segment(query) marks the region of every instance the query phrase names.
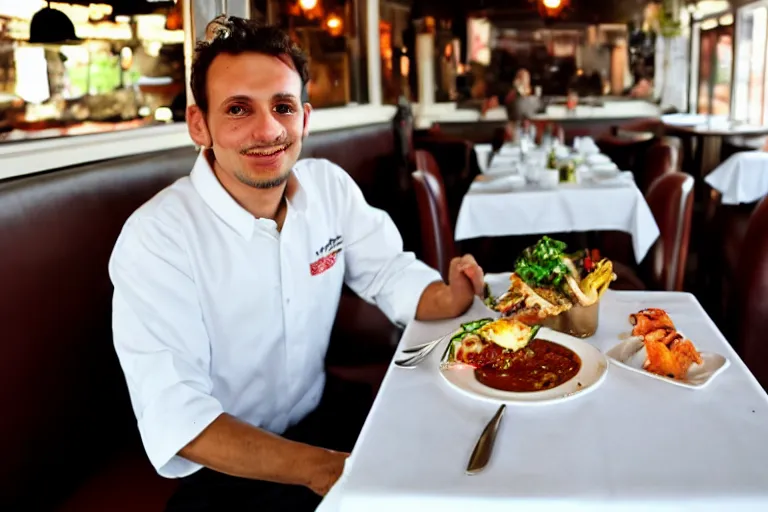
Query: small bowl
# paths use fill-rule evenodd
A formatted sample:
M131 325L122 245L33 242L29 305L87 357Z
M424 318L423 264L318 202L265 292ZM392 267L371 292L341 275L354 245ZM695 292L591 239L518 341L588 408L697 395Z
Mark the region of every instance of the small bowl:
M599 316L599 301L590 306L575 305L568 310L556 316L548 317L541 322L541 325L556 331L576 337L581 338L591 337L597 331Z

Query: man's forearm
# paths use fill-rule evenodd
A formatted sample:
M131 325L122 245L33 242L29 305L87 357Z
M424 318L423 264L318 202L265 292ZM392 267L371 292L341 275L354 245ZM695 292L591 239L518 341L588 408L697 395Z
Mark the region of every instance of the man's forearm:
M340 474L346 454L336 452L292 441L260 429L239 420L230 415L222 414L207 427L200 435L181 450L179 455L189 460L225 474L235 476L281 483L306 486L321 494L327 491Z
M473 297L456 298L453 294L449 286L442 282L434 282L427 286L422 294L417 308L416 319L422 321L437 320L457 317L467 311L472 304Z

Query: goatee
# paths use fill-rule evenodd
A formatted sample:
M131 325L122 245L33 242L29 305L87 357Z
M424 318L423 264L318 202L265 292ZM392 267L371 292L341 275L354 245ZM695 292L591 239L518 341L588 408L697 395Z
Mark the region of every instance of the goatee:
M282 185L287 181L291 173L290 169L283 174L275 178L268 180L257 180L240 172L236 172L235 175L240 182L251 187L259 189L271 189Z

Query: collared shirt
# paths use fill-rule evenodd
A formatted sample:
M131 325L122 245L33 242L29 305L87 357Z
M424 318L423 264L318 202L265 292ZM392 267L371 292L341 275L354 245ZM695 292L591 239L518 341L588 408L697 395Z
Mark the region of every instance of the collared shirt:
M115 349L123 368L142 439L150 460L160 474L167 477L187 476L201 467L176 454L224 411L257 427L279 434L302 419L318 405L324 386L324 359L344 282L363 299L376 304L393 322L403 325L413 319L422 292L428 284L441 279L439 274L403 250L401 237L388 214L367 204L358 186L344 170L326 160L299 160L292 172L298 184L288 201L286 217L281 232L273 220L253 217L225 191L202 152L189 177L184 177L152 198L127 220L114 249L108 269L114 286L113 327Z

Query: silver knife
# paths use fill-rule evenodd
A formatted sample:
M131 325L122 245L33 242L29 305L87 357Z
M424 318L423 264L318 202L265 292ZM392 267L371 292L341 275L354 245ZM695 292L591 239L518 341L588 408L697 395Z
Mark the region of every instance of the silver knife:
M483 470L490 459L492 453L497 432L506 406L502 404L485 428L479 438L471 456L466 471L467 474L472 475L476 474Z

